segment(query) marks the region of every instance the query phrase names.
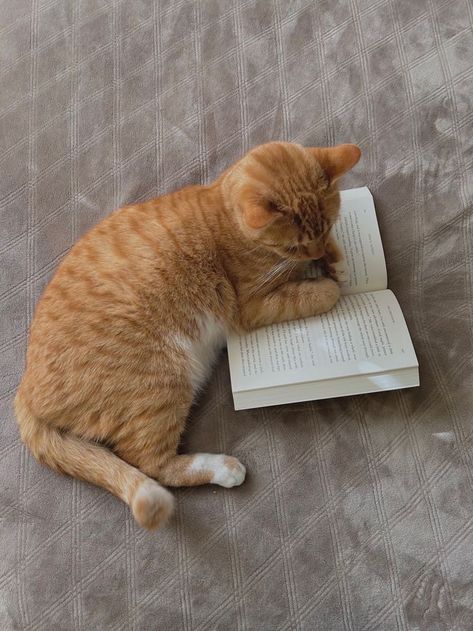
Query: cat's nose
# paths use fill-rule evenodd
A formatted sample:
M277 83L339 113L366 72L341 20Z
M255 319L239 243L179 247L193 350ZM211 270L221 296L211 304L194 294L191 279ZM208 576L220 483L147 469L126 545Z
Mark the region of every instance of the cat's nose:
M324 245L321 243L310 243L307 247L309 254L311 259L319 259L323 257L325 253Z

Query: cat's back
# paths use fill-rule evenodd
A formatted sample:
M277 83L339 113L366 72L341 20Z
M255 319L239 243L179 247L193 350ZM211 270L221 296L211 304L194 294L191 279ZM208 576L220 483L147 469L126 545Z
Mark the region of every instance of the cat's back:
M200 314L210 314L220 320L229 320L231 311L235 309L231 288L222 276L214 232L216 228L212 215L213 200L203 187L196 187L141 204L124 207L112 213L79 240L64 259L40 300L31 326L24 383L32 398L50 400L59 387L64 398L74 391L71 408L80 392L91 392L90 382L92 375L114 375L123 381L131 371L165 359L169 366L177 361L167 341L175 338L175 333L193 337Z
M30 330L26 369L20 389L31 408L38 414L51 418L60 409L60 415L106 400L112 391L121 395L130 388L135 375L140 375L136 388L150 379L149 387L154 389L162 366L178 371L184 356L176 340L192 339L202 313L223 320L228 319L227 311L233 309L231 292L223 281L212 230L213 222L203 211L212 211L212 202L199 187L115 211L81 238L64 259L39 301ZM222 301L222 291L227 293Z
M204 187L190 187L177 192L139 204L127 206L116 210L80 238L62 262L38 304L32 329L44 318L54 322L70 314L76 325L93 314L106 317L107 312L117 316L122 308L129 315L135 308L142 316L157 300L161 306L183 293L189 297L194 293L202 298L207 284L215 273L217 256L214 238L208 222L201 209L205 205L206 195Z

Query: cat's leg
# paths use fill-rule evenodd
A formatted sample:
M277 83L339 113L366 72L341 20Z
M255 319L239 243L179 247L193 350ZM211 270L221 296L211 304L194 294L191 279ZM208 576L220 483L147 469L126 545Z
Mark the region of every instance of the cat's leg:
M266 295L253 297L240 306L240 321L243 327L248 330L275 323L317 315L329 311L336 303L340 295L340 290L338 284L330 278L322 278L318 279L307 279L287 282Z
M229 488L241 484L245 477L245 468L236 458L221 454L200 453L189 455L178 455L177 450L188 413L188 406L181 406L179 410L169 409L153 416L140 416L128 422L126 428L122 428L121 435L114 440L114 450L120 457L140 470L141 472L167 486L194 486L208 484L215 484Z
M322 267L326 273L334 280L342 283L349 280L349 275L345 259L340 248L332 236L330 236L325 245L325 253L322 262Z
M246 469L236 458L220 454L197 453L192 455L175 455L157 471L155 477L158 481L167 486L194 486L208 484L215 484L228 488L242 484L246 474Z

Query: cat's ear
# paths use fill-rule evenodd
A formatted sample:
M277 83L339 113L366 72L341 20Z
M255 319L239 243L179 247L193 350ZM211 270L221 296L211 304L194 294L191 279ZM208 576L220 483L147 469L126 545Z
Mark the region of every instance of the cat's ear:
M244 204L243 213L244 219L247 226L253 229L262 229L274 219L276 212L275 208L271 203L267 203L263 201L248 201Z
M356 165L361 156L361 150L356 144L342 144L333 147L319 148L309 148L309 151L315 156L331 183L335 181Z

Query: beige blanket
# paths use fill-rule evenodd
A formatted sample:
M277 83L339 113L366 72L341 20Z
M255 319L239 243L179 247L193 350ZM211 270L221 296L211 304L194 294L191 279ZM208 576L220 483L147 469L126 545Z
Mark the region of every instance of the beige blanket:
M155 0L0 0L0 629L29 631L320 630L473 630L473 387L472 354L473 10L469 0ZM247 482L239 489L195 488L176 492L177 515L166 529L152 535L137 529L125 505L99 489L61 477L38 465L20 445L10 404L23 367L27 328L42 288L77 237L116 206L212 178L254 144L281 138L308 144L357 142L365 156L343 186L369 185L375 198L387 259L390 284L402 304L419 358L422 386L418 389L236 413L233 409L225 355L194 412L184 448L237 455L249 470Z

